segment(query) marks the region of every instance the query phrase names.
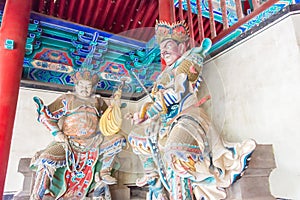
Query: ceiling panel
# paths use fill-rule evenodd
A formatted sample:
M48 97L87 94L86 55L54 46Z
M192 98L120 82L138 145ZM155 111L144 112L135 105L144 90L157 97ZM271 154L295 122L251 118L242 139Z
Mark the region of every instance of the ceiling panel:
M97 49L93 56L93 64L100 74L102 78L98 85L97 92L104 96L110 96L120 83L120 80L126 78L127 83L124 97L130 99L137 100L146 95L142 87L136 79L135 74L142 81L147 89L150 90L157 76L161 71L159 49L155 46L154 33L154 28L158 15L158 0L33 0L31 17L25 55L22 82L24 86L41 88L64 91L69 90L74 85L70 77L70 72L80 68L86 57L91 54L91 50L96 43ZM199 29L197 21L197 15L193 14L193 27L195 34L195 41L199 40ZM203 18L205 36L210 38L209 22L208 18ZM222 30L222 24L216 22L216 26L217 32ZM175 12L178 17L179 8L175 8ZM187 21L187 12L184 10L184 17ZM6 1L0 0L1 3Z

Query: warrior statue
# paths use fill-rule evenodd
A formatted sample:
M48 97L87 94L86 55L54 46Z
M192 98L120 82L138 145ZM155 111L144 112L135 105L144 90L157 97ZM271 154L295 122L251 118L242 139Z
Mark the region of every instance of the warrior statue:
M109 107L100 96L93 93L99 80L97 73L87 69L83 69L76 72L73 77L75 85L75 92L69 92L62 95L49 105L44 105L43 101L37 97L33 97L37 105L38 121L46 126L54 137L55 141L49 144L46 149L37 152L31 162L31 166L36 172L36 177L31 196L31 200L43 199L44 194L48 194L52 196L56 199L85 199L88 194L93 192L93 199L111 199L108 185L116 184L117 180L111 175L115 156L122 150L126 143L125 139L122 135L118 134L121 126L122 120L120 109L120 101L122 90L120 86L114 94L114 97Z
M140 112L128 115L139 128L133 129L128 139L135 153L139 155L143 162L145 176L135 182L139 186L149 185L148 199L199 200L226 199L226 193L225 189L241 176L247 167L247 163L256 146L255 141L249 140L233 144L225 143L217 132L208 116L200 105L202 101L198 99L197 90L202 80L201 76L205 55L211 47L210 39L204 39L201 46L187 50L189 37L188 28L182 20L176 23L158 22L155 28L157 41L160 46L161 57L166 66L157 79L151 95L152 102L145 103ZM146 128L142 129L143 123Z

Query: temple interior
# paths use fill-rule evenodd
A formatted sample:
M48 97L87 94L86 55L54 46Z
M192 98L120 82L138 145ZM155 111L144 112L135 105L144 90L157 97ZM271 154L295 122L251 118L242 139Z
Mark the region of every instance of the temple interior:
M209 99L201 106L206 110L220 135L230 142L239 142L250 137L257 142L257 148L254 152L250 164L243 177L227 190L227 199L248 200L289 199L300 199L299 183L300 177L299 145L300 77L300 7L299 0L233 1L213 0L202 1L194 0L66 0L31 0L30 8L26 11L28 1L18 0L0 0L0 7L0 58L0 90L1 100L8 95L16 97L15 108L7 111L3 99L0 104L1 118L6 123L11 123L14 127L6 131L0 131L0 147L8 150L1 153L0 191L3 195L3 199L29 199L33 176L29 166L30 159L37 151L46 147L53 138L47 129L37 121L37 115L33 97L38 96L48 104L54 99L69 91L73 91L74 82L69 74L80 69L90 57L94 65L93 70L100 72L100 79L94 92L104 98L108 105L117 89L124 82L121 104L121 114L136 112L150 99L149 95L156 79L166 65L160 56L160 50L155 40L155 28L156 20L161 19L173 21L186 20L192 38L191 47L198 47L205 37L212 40L212 47L204 61L203 70L203 81L197 94L199 99L210 95ZM113 200L126 199L146 199L146 189L137 187L134 181L143 174L142 162L129 146L118 154L116 160L121 165L116 175L119 183L110 188ZM22 52L22 66L18 66L22 75L12 84L6 77L19 75L13 74L16 70L7 68L14 66L13 62L18 62L19 57L11 57L3 61L8 52L21 48L10 34L18 35L20 21L16 21L14 17L18 12L28 12L28 23L24 20L26 31L25 48ZM135 127L129 119L124 118L120 132L126 139ZM9 25L18 27L14 32L4 32ZM3 88L14 86L16 89L8 94ZM6 117L8 112L16 112L12 117ZM0 123L1 129L7 126Z

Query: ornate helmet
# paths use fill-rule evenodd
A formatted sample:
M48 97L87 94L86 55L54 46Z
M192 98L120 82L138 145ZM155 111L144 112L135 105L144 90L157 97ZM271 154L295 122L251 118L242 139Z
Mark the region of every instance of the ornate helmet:
M185 21L181 21L172 23L171 24L165 21L159 21L161 22L156 21L155 31L156 37L156 39L159 45L162 41L163 41L167 39L172 39L176 41L181 43L187 41L189 38L189 31L187 26L186 25Z
M75 84L79 83L78 82L78 81L83 80L87 80L91 81L93 86L95 86L99 81L99 77L97 73L97 72L91 70L85 69L77 71L73 74L72 78Z
M82 63L80 69L74 72L74 73L72 76L72 78L75 84L76 84L81 80L88 80L92 82L92 86L95 86L99 81L100 80L98 72L99 72L94 69L93 59L93 54L95 49L91 49L93 50L90 52Z

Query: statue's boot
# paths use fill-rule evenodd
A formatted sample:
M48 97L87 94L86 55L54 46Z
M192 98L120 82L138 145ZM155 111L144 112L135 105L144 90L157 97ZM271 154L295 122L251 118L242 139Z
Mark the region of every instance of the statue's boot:
M136 181L136 185L139 187L142 187L148 184L148 181L154 178L157 178L158 176L159 175L155 172L152 172L144 174L144 176L140 178L139 177Z
M46 190L48 188L50 181L50 180L47 174L45 169L44 168L40 168L36 173L36 176L33 188L32 193L30 197L30 200L42 200Z
M108 169L102 169L100 172L100 176L103 182L108 185L112 185L117 183L117 179L111 176L111 168L106 168Z
M101 178L104 183L108 185L112 185L117 183L117 179L108 174L101 174Z

